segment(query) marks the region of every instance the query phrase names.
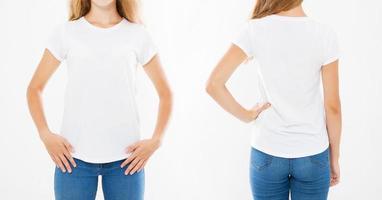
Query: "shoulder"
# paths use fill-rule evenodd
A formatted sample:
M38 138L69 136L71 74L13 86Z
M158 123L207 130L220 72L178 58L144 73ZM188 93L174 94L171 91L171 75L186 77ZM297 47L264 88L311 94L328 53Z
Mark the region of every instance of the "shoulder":
M315 28L317 32L324 34L322 35L328 35L326 36L333 35L331 36L336 35L336 32L332 25L324 23L317 21L314 19L310 19L310 21L309 21L314 28Z
M137 23L130 22L126 20L125 22L125 26L126 30L127 30L132 33L138 35L144 35L148 34L148 31L146 27L145 26L145 25Z
M80 21L80 19L76 19L78 20L66 21L53 25L53 31L57 33L65 34L71 31L72 31L80 26L81 19Z
M138 31L145 29L144 25L140 23L131 22L125 19L125 21L124 19L125 23L126 27L127 27L133 30Z
M332 25L320 22L313 19L310 21L312 28L311 28L313 35L314 33L315 39L316 41L322 44L324 48L327 48L331 46L337 46L339 41L339 39L337 33L335 29Z
M63 24L64 29L68 31L73 31L77 29L81 29L84 25L83 21L82 20L84 19L80 18L79 19L67 21L64 23Z
M130 36L128 37L134 38L137 42L150 40L151 39L151 35L145 26L145 25L137 23L133 23L126 20L124 25L124 29L123 34L128 35Z
M326 24L322 24L322 28L326 36L331 37L337 37L337 33L335 29L330 25Z

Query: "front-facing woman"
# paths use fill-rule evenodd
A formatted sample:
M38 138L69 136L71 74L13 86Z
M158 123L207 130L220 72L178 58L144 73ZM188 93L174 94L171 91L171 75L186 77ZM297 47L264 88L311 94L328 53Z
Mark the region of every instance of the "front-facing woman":
M148 160L160 145L171 111L171 93L161 66L155 46L138 19L135 0L71 0L71 7L70 20L57 27L48 40L43 56L29 85L27 94L30 111L38 130L39 135L56 167L54 179L55 196L57 200L94 200L96 195L98 176L102 176L102 188L105 199L130 200L142 200L144 195L144 168ZM140 124L135 97L135 74L138 66L143 66L146 73L153 83L160 99L157 121L153 135L150 139L140 140ZM43 111L42 92L48 80L63 60L66 62L68 70L68 80L66 89L64 115L61 129L59 134L53 133L49 128Z
M302 0L258 0L251 19L243 28L234 41L232 45L213 72L208 82L207 91L224 109L245 122L252 122L253 126L250 177L254 200L275 200L288 199L289 194L293 200L322 200L327 199L329 186L338 184L340 178L339 161L339 151L341 124L341 114L338 81L338 47L335 33L330 28L317 22L306 16L301 6ZM258 62L258 73L261 102L252 109L248 110L242 107L229 92L224 85L237 67L248 58L253 59ZM323 99L321 95L321 86L323 86Z

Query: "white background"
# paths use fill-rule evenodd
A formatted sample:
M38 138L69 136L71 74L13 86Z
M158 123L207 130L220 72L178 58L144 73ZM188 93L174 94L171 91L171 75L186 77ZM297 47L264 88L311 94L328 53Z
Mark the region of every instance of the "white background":
M228 46L237 29L248 17L254 3L252 0L144 0L143 5L143 12L146 25L158 45L163 63L175 95L174 113L163 146L152 158L146 170L146 200L250 200L250 191L248 174L250 125L244 124L227 114L206 95L204 87L209 74ZM319 21L330 24L338 33L341 42L342 56L340 65L341 93L343 112L343 137L341 157L342 181L339 185L331 189L329 199L336 200L379 199L382 188L381 179L382 149L381 145L382 99L381 63L382 49L382 2L377 0L322 0L318 1L306 0L304 6L308 15ZM42 54L47 36L55 25L63 22L67 17L67 2L62 0L7 1L0 0L0 151L1 155L0 168L0 199L31 199L36 200L53 199L53 174L54 166L40 141L27 109L25 94L27 85ZM44 93L44 103L50 127L54 132L59 130L63 108L63 97L66 80L66 67L64 63L51 79ZM139 104L144 137L149 137L153 129L156 115L157 101L154 89L141 69L139 76ZM255 103L257 94L255 70L251 63L239 68L228 85L240 102L249 107ZM97 199L103 199L101 189Z

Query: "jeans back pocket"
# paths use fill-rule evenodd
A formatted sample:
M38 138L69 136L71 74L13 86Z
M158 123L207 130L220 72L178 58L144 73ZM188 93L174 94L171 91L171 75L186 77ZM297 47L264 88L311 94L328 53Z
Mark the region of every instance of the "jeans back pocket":
M251 155L251 168L253 168L259 171L264 169L271 165L273 156L270 155L260 151L254 148L252 148Z
M324 167L328 166L330 161L329 160L329 149L326 149L326 150L318 154L317 154L310 156L309 157L311 162L316 165L320 167Z

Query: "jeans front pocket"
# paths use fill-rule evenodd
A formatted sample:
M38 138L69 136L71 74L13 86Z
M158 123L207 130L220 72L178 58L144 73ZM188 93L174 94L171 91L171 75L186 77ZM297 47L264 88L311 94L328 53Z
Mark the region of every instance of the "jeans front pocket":
M266 168L271 165L272 161L272 156L258 150L254 148L252 148L251 153L251 168L253 168L257 170L258 171L264 170Z
M310 161L314 164L320 167L324 167L328 166L330 161L329 160L329 149L327 148L326 150L318 154L317 154L310 156L309 157Z

